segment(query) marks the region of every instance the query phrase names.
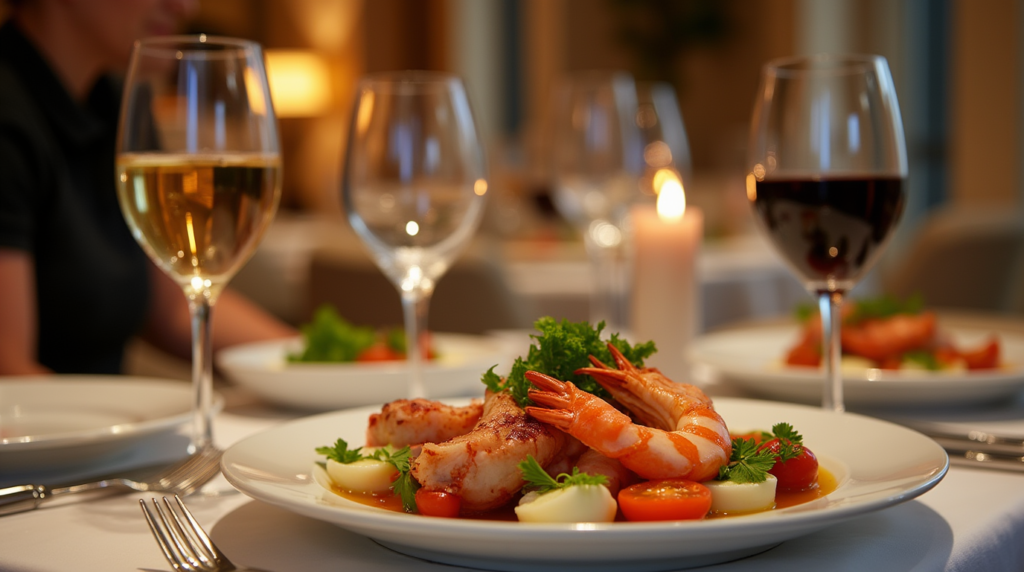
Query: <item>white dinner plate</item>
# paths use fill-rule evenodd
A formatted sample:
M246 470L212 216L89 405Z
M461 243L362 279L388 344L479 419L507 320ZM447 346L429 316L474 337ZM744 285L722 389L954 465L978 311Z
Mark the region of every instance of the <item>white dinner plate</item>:
M969 348L978 346L994 333L1000 339L1003 365L998 369L951 372L915 370L892 371L875 369L844 370L844 396L847 406L928 406L952 404L975 404L994 401L1018 393L1024 386L1024 326L1021 322L993 317L939 313L939 330L950 335L957 347ZM690 354L695 366L707 368L729 382L756 396L806 403L820 403L824 372L817 368L786 366L783 362L786 353L800 338L800 325L791 322L763 324L721 331L703 336L694 341Z
M45 376L0 377L0 475L33 473L46 470L84 465L96 465L117 457L159 433L176 431L191 421L191 386L184 382L126 376L49 375Z
M826 497L802 505L751 515L710 520L655 523L547 524L436 518L397 513L356 503L334 494L318 483L315 447L332 444L340 437L355 445L363 443L368 415L379 408L365 408L322 414L294 421L247 438L227 450L221 463L226 480L246 495L361 534L399 552L432 561L493 570L664 570L698 566L741 558L858 515L907 501L929 490L942 479L949 465L946 453L933 440L901 426L855 414L839 414L801 405L722 398L716 400L716 408L734 430L769 428L777 422L791 422L804 436L804 443L818 456L820 463L836 476L839 487Z
M216 364L229 378L271 402L290 407L316 411L333 410L386 402L407 396L409 375L405 362L349 363L289 363L285 356L302 350L303 344L301 338L241 345L220 351L216 356ZM492 338L459 334L433 333L431 338L438 357L424 365L424 383L427 396L431 398L476 395L482 393L481 377L491 366L500 365L495 371L506 371L511 364L499 343Z

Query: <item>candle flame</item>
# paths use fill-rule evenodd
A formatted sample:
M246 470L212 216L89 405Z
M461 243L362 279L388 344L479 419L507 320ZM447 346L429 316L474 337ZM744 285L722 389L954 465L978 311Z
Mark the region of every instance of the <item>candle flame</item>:
M681 182L674 178L667 178L661 186L658 194L657 205L657 211L660 219L667 222L678 221L683 217L686 207L686 202L685 193Z

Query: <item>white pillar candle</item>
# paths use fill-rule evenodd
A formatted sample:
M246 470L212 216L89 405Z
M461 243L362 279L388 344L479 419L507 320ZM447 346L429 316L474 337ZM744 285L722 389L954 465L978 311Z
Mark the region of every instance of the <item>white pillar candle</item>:
M663 186L658 205L636 205L631 211L631 223L633 235L633 270L631 343L653 340L659 351L646 361L646 365L659 368L669 378L679 382L688 381L689 371L686 355L691 341L697 333L701 318L700 282L697 273L697 263L703 232L703 213L695 207L686 207L682 187L677 183Z

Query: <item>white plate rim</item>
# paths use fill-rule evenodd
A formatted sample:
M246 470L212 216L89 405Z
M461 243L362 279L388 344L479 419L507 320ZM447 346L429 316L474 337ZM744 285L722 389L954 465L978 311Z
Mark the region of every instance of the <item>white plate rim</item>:
M222 462L223 474L233 486L248 496L370 536L393 534L397 531L411 532L416 543L430 545L430 539L440 540L457 537L468 543L486 543L496 538L513 536L517 542L546 543L556 542L577 543L584 534L588 540L613 541L625 538L650 542L679 541L683 532L688 540L721 540L722 536L743 537L756 533L768 537L767 530L783 535L795 528L807 533L811 530L912 499L935 486L944 476L948 468L948 457L938 445L923 435L891 423L850 413L838 414L800 405L729 398L716 398L719 409L768 408L784 411L802 410L809 415L834 415L846 422L884 427L914 441L928 462L918 468L914 478L886 484L886 493L872 493L871 498L856 502L819 501L762 514L698 522L593 524L582 527L571 524L534 524L454 519L430 519L431 526L423 526L425 517L394 513L355 504L330 493L317 484L312 473L316 456L310 453L305 469L290 465L278 474L267 474L267 466L253 467L245 449L266 448L269 441L307 430L317 430L319 425L338 426L341 418L368 414L376 408L367 407L317 415L291 422L245 439L227 450ZM846 461L824 458L825 465L840 472ZM858 481L847 473L837 492L845 486L858 487ZM507 558L516 557L510 553L495 556ZM323 440L334 441L325 435Z

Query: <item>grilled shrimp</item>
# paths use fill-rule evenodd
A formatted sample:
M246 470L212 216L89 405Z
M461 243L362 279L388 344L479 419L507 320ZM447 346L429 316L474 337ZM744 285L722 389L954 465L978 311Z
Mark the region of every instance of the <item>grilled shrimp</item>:
M617 495L619 490L623 487L634 483L637 479L636 475L622 464L619 460L608 457L593 449L588 448L579 458L575 465L581 473L587 473L591 475L604 475L608 480L606 486L613 497Z
M475 400L466 406L460 407L451 406L440 402L418 398L397 400L383 406L381 413L370 414L366 442L368 446L381 446L390 445L398 447L445 441L469 432L480 419L484 408L482 400Z
M712 478L731 456L731 440L724 421L713 409L710 399L695 386L674 383L652 368L638 369L609 344L619 369L613 369L592 358L595 367L578 370L591 376L646 425L639 425L601 398L578 389L574 385L534 371L526 372L526 378L539 388L529 391L529 397L541 407L526 407L530 416L563 430L604 455L617 459L626 467L646 479L683 478L699 481Z
M472 431L444 442L424 444L421 452L412 463L412 475L425 489L452 493L461 496L463 510L476 511L496 508L511 500L524 484L517 465L531 454L542 467L547 465L560 454L567 440L564 433L527 416L508 392L488 393L483 408L483 415Z

